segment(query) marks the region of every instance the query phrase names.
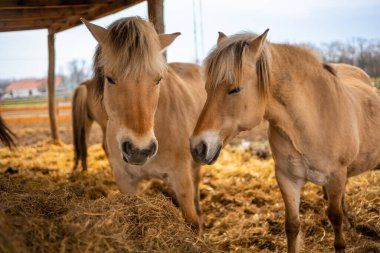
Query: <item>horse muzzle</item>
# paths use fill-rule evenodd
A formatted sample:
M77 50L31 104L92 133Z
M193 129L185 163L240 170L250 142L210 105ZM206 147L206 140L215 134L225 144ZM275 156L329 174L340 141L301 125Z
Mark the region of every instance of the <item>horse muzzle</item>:
M125 141L121 144L122 156L124 161L130 164L137 165L143 165L149 160L156 155L158 149L158 145L156 140L155 140L146 148L142 149L138 148L130 141Z
M206 133L199 136L192 137L190 140L190 148L193 159L195 161L202 164L212 164L216 161L219 156L220 152L222 148L222 144L219 140L219 135L214 132L206 132Z

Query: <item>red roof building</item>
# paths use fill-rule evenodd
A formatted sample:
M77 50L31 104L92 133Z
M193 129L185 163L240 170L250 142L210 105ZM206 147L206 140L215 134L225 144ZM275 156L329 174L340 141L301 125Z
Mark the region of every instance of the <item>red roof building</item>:
M7 97L15 98L18 97L26 97L37 96L41 95L45 92L47 91L47 80L46 78L44 79L31 79L21 80L15 81L11 83L5 88L5 92L8 96ZM58 75L55 79L55 86L57 90L62 84L63 82L63 77Z

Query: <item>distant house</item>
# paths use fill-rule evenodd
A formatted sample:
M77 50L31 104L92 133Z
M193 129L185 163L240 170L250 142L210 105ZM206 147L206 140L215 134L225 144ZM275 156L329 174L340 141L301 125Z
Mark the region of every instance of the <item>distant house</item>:
M2 98L14 98L31 97L40 96L46 94L47 88L47 79L27 79L23 80L15 81L9 84L5 89L5 94ZM62 86L63 80L62 76L57 76L55 79L55 85L56 89L58 89Z

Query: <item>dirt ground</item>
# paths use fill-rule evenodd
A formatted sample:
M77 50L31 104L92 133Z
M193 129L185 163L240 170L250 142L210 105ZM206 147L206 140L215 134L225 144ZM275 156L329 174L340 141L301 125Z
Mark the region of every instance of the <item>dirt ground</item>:
M50 145L46 141L50 135L49 128L46 123L35 124L11 124L10 127L18 136L17 142L20 147L16 150L0 149L0 252L178 252L284 252L286 248L284 225L284 206L274 176L274 164L268 151L268 145L265 137L265 126L255 132L247 134L253 142L238 140L224 150L216 164L202 167L201 199L205 230L202 240L187 226L178 210L162 192L166 190L159 181L144 182L141 186L141 195L127 197L120 194L113 180L108 162L100 144L102 135L99 127L95 125L92 130L88 173L71 174L72 155L71 127L68 122L60 125L60 136L64 143L60 146ZM372 171L349 180L347 187L346 200L351 224L351 228L346 228L347 252L380 252L380 171ZM308 183L303 190L301 206L301 220L304 243L303 252L333 252L333 237L332 228L325 214L326 206L320 187Z

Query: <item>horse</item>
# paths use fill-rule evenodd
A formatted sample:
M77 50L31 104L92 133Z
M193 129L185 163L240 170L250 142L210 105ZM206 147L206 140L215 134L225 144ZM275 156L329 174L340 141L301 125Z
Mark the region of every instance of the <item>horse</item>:
M16 145L13 138L17 136L8 128L0 114L0 140L5 146L9 148L13 148L17 146Z
M321 59L309 50L298 46L271 43L266 40L268 30L259 36L249 33L238 34L228 37L220 32L216 48L205 59L205 71L207 99L190 141L190 148L194 160L203 164L210 164L216 161L222 147L239 132L251 129L264 120L269 122L268 138L275 163L275 174L285 205L285 226L288 252L299 252L300 224L299 212L301 187L308 181L324 187L328 196L327 214L334 231L334 247L337 252L344 252L346 244L343 234L342 222L344 217L343 207L345 186L348 178L376 167L380 161L380 99L366 77L356 71L344 72L344 66L335 70L334 65L324 64Z
M107 115L101 105L96 98L96 79L92 77L92 79L82 82L74 91L72 102L72 127L73 133L74 155L74 161L73 172L77 167L81 160L82 170L87 171L87 144L91 128L94 121L98 123L101 127L103 138L102 145L106 154L108 154L106 140L106 135Z
M202 225L199 198L200 164L194 162L188 149L188 142L206 98L202 69L199 65L187 63L166 63L162 54L166 47L172 43L180 33L158 35L154 28L153 24L139 17L131 17L118 20L111 24L107 29L93 24L83 19L82 20L99 44L95 54L94 68L96 81L96 97L103 107L107 116L106 131L106 139L108 155L115 180L121 192L125 194L133 194L137 192L138 183L143 179L155 177L161 179L168 184L174 192L179 206L186 221L196 230L202 233Z

